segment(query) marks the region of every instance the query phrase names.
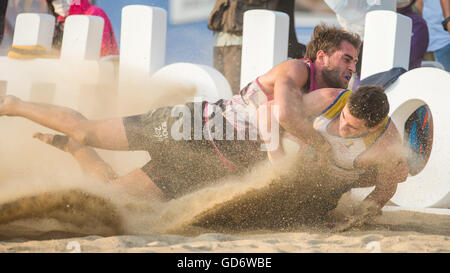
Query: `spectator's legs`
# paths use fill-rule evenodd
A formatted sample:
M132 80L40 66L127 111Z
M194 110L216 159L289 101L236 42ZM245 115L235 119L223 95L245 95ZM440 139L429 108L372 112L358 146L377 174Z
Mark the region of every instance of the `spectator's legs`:
M231 46L226 46L214 47L214 67L222 73L228 81L232 89L233 94L238 94L240 90L240 84L241 62L241 57L242 49L240 45L233 45Z
M450 44L448 44L442 48L435 51L434 52L435 60L442 64L447 72L450 72Z
M0 44L1 44L3 37L4 30L5 24L5 16L8 4L8 0L4 0L0 1Z

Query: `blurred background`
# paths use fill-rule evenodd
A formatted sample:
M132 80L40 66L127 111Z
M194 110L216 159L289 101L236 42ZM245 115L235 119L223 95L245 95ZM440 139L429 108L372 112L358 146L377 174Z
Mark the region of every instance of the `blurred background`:
M177 62L188 62L213 66L213 49L214 43L213 32L207 28L208 17L215 3L215 0L91 0L90 2L100 7L106 12L110 19L115 33L117 42L120 48L121 16L121 11L124 6L135 4L149 5L164 8L168 13L167 45L166 56L166 64ZM314 26L321 22L338 25L335 15L328 7L323 0L296 0L295 7L295 24L299 42L304 43L308 42ZM0 55L6 55L12 43L15 21L17 14L25 12L49 13L45 0L9 0L6 14L4 38L0 47Z

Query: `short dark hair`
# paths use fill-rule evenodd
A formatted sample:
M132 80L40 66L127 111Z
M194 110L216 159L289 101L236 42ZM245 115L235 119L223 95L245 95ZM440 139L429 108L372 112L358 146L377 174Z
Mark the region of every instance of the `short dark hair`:
M361 44L361 40L358 34L349 32L342 29L339 29L333 26L328 26L324 24L320 24L314 28L314 31L310 42L307 44L305 57L311 59L314 63L318 51L323 50L326 54L330 55L340 48L342 41L347 41L355 47L359 51Z
M366 85L359 88L350 95L348 102L349 110L351 115L357 118L365 121L365 125L369 128L376 126L386 118L389 112L389 103L386 94L384 93L385 89L383 87L375 85Z

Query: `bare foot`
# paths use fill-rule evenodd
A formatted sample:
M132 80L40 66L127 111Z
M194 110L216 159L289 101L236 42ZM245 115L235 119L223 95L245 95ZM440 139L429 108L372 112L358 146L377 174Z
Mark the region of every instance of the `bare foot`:
M69 153L77 160L81 167L87 174L100 180L106 182L112 181L118 178L118 176L110 166L99 157L95 150L87 146L85 146L76 141L72 138L66 135L52 134L35 133L33 137L38 139L43 142Z
M37 138L43 142L53 146L66 152L73 153L83 147L83 145L74 140L68 136L64 135L47 134L39 133L35 133L32 138Z

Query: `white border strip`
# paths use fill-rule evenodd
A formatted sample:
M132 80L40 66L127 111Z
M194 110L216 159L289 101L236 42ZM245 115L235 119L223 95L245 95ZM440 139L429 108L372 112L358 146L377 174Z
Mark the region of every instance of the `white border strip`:
M429 214L446 215L450 215L450 209L436 208L413 208L394 206L386 206L381 210L386 211L411 211L425 213Z

